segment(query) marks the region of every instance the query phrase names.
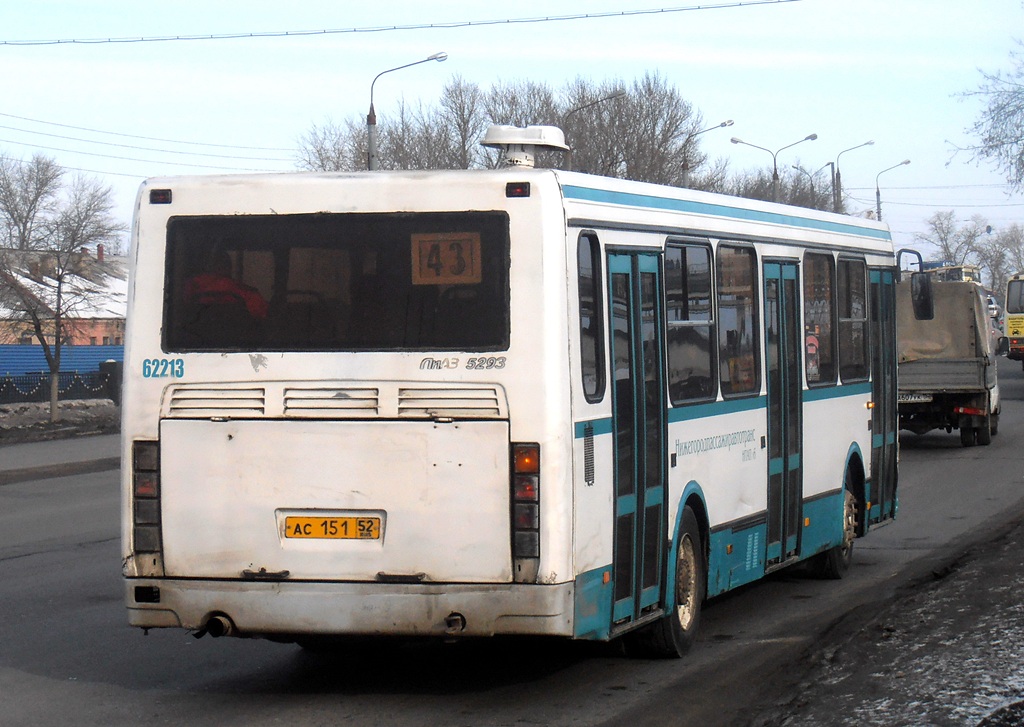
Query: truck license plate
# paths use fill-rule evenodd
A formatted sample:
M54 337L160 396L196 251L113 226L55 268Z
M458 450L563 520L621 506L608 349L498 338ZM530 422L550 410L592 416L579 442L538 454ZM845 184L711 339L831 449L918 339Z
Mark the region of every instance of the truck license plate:
M899 393L897 399L898 403L926 403L931 402L933 398L931 394L917 393Z

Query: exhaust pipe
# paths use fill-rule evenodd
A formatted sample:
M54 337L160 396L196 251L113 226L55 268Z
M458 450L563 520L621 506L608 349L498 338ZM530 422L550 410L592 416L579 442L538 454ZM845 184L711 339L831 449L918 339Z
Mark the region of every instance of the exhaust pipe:
M207 622L203 630L213 638L218 638L224 636L232 636L235 632L235 628L230 618L224 615L213 615Z
M445 619L445 634L449 637L455 636L465 630L466 626L466 619L462 614L455 612L451 612Z

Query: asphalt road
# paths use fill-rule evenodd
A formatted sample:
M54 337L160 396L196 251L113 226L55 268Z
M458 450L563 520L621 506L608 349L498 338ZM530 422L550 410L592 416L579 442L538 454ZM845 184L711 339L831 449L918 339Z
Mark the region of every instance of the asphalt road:
M785 572L707 604L700 643L683 661L635 661L624 658L614 646L521 640L429 645L377 642L327 657L308 653L292 645L233 639L196 639L181 631L152 631L148 636L128 627L121 599L116 474L112 471L0 484L0 725L72 724L79 725L317 725L321 724L456 725L747 725L793 701L794 689L813 690L807 681L807 658L841 628L848 632L877 618L915 586L926 584L971 546L994 537L1023 513L1024 374L1014 367L1003 378L1005 400L1001 432L990 447L960 448L957 434L937 433L903 440L899 519L857 541L852 571L841 582L814 581L798 571Z

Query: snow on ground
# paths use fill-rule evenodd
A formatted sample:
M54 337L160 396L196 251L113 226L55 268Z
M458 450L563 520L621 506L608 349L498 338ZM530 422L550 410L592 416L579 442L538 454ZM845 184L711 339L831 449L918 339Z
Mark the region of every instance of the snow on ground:
M48 403L19 403L0 405L0 445L58 438L88 434L118 432L120 411L109 399L65 400L59 403L60 421L51 424Z
M1010 533L969 553L952 572L894 602L879 618L844 641L823 646L792 699L756 722L761 727L828 726L964 726L1007 727L1024 724L1024 575L1019 556L1024 543L1024 525L1019 525Z

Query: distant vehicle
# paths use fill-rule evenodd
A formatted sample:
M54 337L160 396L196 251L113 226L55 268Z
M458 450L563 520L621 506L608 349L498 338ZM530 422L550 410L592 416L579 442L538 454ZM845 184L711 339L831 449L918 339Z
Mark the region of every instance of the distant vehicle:
M966 264L956 264L943 261L941 262L924 262L921 267L922 271L927 272L936 282L964 282L962 281L981 283L981 266Z
M1007 280L1003 314L1004 318L1003 332L1007 339L1008 348L1007 357L1011 359L1024 362L1024 272L1018 272L1009 276Z
M988 313L990 318L998 321L1001 315L1001 310L995 298L992 294L986 293L985 296Z
M875 221L683 189L532 167L529 142L509 142L519 165L495 170L213 176L153 179L141 186L135 221L123 423L123 594L133 626L183 628L213 635L258 636L309 643L339 635L486 637L501 634L604 640L622 637L639 653L678 657L695 638L702 601L804 560L824 576L838 579L849 565L854 539L896 514L895 258L888 228ZM231 260L225 272L267 300L267 317L254 319L240 300L189 301L187 282L222 252Z

